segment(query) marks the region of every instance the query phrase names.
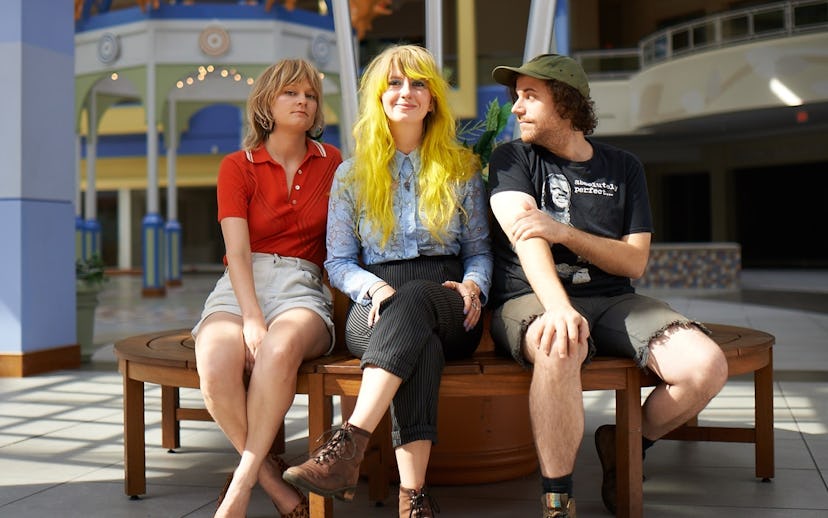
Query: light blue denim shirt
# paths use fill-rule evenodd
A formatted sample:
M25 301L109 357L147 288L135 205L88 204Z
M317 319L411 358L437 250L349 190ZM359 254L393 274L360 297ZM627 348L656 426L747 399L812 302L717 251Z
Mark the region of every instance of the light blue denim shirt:
M451 221L444 242L436 241L418 217L417 202L417 173L421 167L419 149L407 155L396 151L391 172L396 188L393 200L393 210L397 220L397 225L385 246L380 246L381 234L373 231L362 210L356 208L353 186L344 181L353 166L353 158L343 162L336 171L331 190L327 228L327 257L325 264L331 285L345 293L353 300L362 304L368 304L367 290L381 279L362 268L361 264L374 264L391 261L415 258L419 256L460 255L464 266L464 278L475 282L481 288L481 299L485 304L491 283L493 257L490 246L486 190L480 174L476 174L468 181L458 185L458 197L466 213L458 211Z

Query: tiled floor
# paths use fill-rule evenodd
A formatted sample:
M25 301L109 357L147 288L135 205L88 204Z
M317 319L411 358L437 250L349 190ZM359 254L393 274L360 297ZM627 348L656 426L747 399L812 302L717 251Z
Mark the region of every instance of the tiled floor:
M237 457L213 423L184 422L181 449L171 454L160 448L159 388L147 387L147 460L148 494L131 502L123 493L123 472L121 382L110 346L114 340L147 330L188 327L197 319L202 302L218 274L186 274L183 286L169 289L166 298L142 298L140 277L114 276L105 291L96 318L96 343L101 345L91 361L80 369L18 379L0 378L0 517L211 517L217 493ZM645 464L645 517L828 517L828 272L745 271L741 292L725 294L658 292L680 310L700 320L755 327L775 334L775 406L776 478L765 484L754 478L752 446L740 444L660 442L649 452ZM539 517L539 480L533 475L499 484L432 488L445 517ZM579 517L608 516L600 502L600 467L592 445L592 430L613 417L613 394L593 391L585 395L587 431L577 462L575 477ZM731 380L700 418L705 422L746 424L752 420L752 384L747 380ZM383 508L367 501L367 488L361 487L354 504L335 503L336 517L395 517L395 489ZM298 460L306 449L305 398L300 396L287 418L288 458ZM248 514L252 517L278 516L263 493L257 491ZM201 402L198 391L184 391L182 397L194 403Z

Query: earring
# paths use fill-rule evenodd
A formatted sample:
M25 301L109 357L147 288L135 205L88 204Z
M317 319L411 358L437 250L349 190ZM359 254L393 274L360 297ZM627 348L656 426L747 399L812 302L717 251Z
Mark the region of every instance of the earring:
M257 117L257 122L265 132L271 132L273 128L273 124L274 124L272 120L263 118L264 117Z

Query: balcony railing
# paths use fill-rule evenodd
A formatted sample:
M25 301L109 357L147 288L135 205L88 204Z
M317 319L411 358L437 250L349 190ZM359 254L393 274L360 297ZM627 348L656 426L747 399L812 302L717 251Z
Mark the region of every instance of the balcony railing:
M638 48L588 51L577 52L574 57L579 60L591 78L611 79L628 76L650 66L678 57L715 48L725 47L752 41L796 35L801 33L828 29L828 0L798 0L780 2L725 12L681 24L658 32L646 37L639 42Z

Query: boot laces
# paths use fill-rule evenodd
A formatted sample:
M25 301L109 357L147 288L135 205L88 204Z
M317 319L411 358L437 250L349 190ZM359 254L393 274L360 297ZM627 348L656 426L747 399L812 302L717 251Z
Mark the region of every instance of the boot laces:
M318 464L330 463L338 459L349 460L354 458L356 449L352 431L347 427L339 427L323 445L314 452L314 461ZM332 432L330 430L326 435Z
M433 516L441 511L434 497L426 493L425 488L419 491L411 490L409 496L411 504L409 516L411 518L419 518ZM430 512L429 514L425 514L427 508Z

